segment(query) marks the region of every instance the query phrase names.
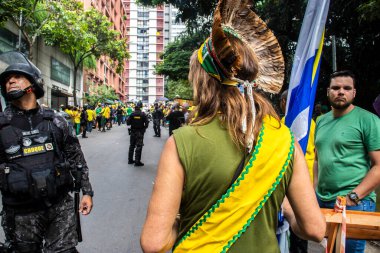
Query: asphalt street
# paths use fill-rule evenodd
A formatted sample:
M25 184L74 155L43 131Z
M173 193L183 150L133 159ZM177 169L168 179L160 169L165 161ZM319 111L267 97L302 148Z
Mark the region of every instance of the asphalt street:
M139 239L141 231L145 218L148 201L151 193L157 165L163 145L168 137L168 130L162 128L162 138L153 137L152 123L149 128L145 134L142 161L146 165L142 167L136 167L128 164L128 157L129 137L126 125L117 126L115 124L112 129L106 133L95 130L89 134L87 139L80 139L83 151L90 169L90 179L95 191L93 212L88 216L82 218L82 225L83 241L78 247L79 252L97 253L101 252L114 253L137 253L142 252L140 248Z

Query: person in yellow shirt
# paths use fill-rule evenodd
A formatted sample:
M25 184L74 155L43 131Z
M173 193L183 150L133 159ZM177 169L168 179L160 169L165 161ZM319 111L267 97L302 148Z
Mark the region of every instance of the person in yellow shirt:
M66 109L64 110L70 117L70 118L72 125L74 125L74 121L73 114L72 106L68 105Z
M80 112L78 108L79 107L74 107L72 112L72 116L74 123L74 128L76 131L76 135L79 135L80 133Z
M87 132L91 132L93 127L94 119L95 121L96 116L95 112L91 106L88 106L87 113L88 117L87 121L88 119L87 128Z
M105 132L105 127L107 127L107 130L110 130L109 124L111 123L109 122L111 118L111 111L109 105L106 105L102 110L101 112L102 116L102 125L103 127L102 132Z

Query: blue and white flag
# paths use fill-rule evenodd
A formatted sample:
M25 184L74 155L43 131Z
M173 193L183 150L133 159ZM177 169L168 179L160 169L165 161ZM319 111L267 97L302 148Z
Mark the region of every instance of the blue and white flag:
M318 81L318 77L321 57L324 39L324 30L330 2L330 0L309 0L306 10L297 46L292 69L288 93L285 120L285 124L291 129L302 148L305 154L308 140L310 126Z

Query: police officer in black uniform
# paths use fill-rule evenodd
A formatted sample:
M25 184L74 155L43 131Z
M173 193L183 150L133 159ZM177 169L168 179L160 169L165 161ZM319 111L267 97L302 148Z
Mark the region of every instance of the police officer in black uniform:
M79 143L74 131L63 117L57 114L52 110L40 107L36 100L44 96L43 83L40 71L24 57L25 62L9 65L0 76L1 94L9 104L0 115L0 184L3 208L2 213L2 224L5 234L7 247L11 248L10 252L77 252L78 236L76 215L78 211L85 215L91 213L93 192L88 175L88 168ZM74 180L77 187L80 180L83 196L76 211L73 199L69 193L74 188Z
M160 137L161 135L161 131L160 127L161 121L164 117L164 115L161 109L158 104L159 103L155 103L154 106L155 108L153 114L152 112L153 124L153 128L155 133L154 137Z
M144 163L141 162L141 156L143 144L143 140L145 131L148 127L149 123L148 119L145 113L141 111L142 106L142 102L140 100L135 107L135 111L128 117L127 121L127 125L131 125L130 138L130 142L128 160L128 164L134 164L134 166L144 166ZM132 159L135 152L135 160Z

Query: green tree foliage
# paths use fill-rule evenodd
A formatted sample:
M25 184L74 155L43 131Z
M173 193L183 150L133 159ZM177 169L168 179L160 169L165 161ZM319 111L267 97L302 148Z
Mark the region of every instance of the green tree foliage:
M169 80L167 86L167 90L165 94L166 98L173 99L178 97L184 99L190 99L190 101L193 97L193 90L191 86L187 80L181 79L177 79L179 80Z
M378 20L380 19L380 0L373 0L369 1L366 1L360 5L358 9L359 13L361 13L361 17L362 19L371 21Z
M281 47L285 62L285 80L289 80L293 63L293 59L299 34L301 28L301 24L306 6L306 1L302 0L284 0L280 1L276 0L264 0L260 1L256 1L256 3L253 7L253 9L267 24L270 29L272 29L278 40Z
M196 33L192 35L187 35L181 36L171 43L169 43L161 57L164 61L156 65L155 69L158 74L167 76L170 80L187 79L189 68L189 60L192 52L198 48L208 35L200 33Z
M337 43L337 62L338 70L351 69L356 73L358 80L358 89L357 98L355 103L367 109L372 110L371 104L380 91L380 77L378 73L380 66L380 61L377 56L380 51L380 11L380 0L365 0L361 1L349 0L335 0L330 3L329 15L326 26L325 43L321 65L317 100L327 103L325 93L332 67L332 49L331 36L335 34ZM258 0L253 2L253 9L268 25L273 31L278 39L282 49L285 61L285 89L288 85L295 51L302 22L307 4L307 0ZM219 0L191 0L187 1L177 0L138 0L142 4L151 5L169 3L177 7L180 12L179 18L188 25L188 33L192 33L194 27L201 26L199 22L209 21L210 16ZM184 57L185 53L166 55L165 60L175 61L175 57ZM175 73L161 72L173 76ZM207 17L209 19L201 19L200 16ZM185 76L182 72L178 76ZM189 26L195 24L191 29Z
M164 4L171 4L179 9L179 14L178 18L184 21L192 20L196 20L200 17L207 17L212 13L215 8L218 1L216 0L137 0L137 2L143 5L150 6L154 6Z
M169 81L165 89L165 93L168 98L172 99L176 97L176 95L180 96L181 98L192 99L192 89L187 81L188 77L189 67L189 60L194 50L196 50L209 34L208 30L203 30L203 32L193 33L190 35L185 35L181 36L173 42L168 44L162 56L163 62L155 66L156 73L167 76Z
M377 73L380 68L380 61L377 55L380 50L380 19L373 16L367 16L363 13L375 13L376 8L379 8L379 1L353 1L335 0L331 2L328 20L326 27L326 41L323 56L323 60L321 68L321 76L319 89L322 89L319 94L322 101L326 98L325 93L329 75L332 71L331 50L331 45L330 41L331 35L335 35L337 42L337 70L350 69L357 75L357 87L356 104L365 108L373 111L372 104L375 98L380 92L380 75ZM378 2L376 6L370 4ZM363 9L364 5L368 7ZM367 17L363 19L363 15ZM379 17L379 12L376 17Z
M120 32L111 29L112 23L101 13L93 8L83 11L82 8L75 8L68 10L59 2L54 2L54 19L44 26L43 34L47 45L53 46L57 46L65 53L69 56L74 66L74 77L76 77L78 70L82 68L85 60L91 57L98 59L103 55L108 56L110 61L109 64L115 67L118 73L122 73L124 66L124 62L129 56L125 39L120 39ZM76 78L74 78L73 90L74 104L77 104L76 91Z
M45 24L51 20L52 16L51 12L49 10L49 1L45 0L8 0L4 1L0 1L0 25L3 25L5 21L10 20L22 33L22 35L26 41L27 45L27 50L29 54L29 58L32 59L33 57L33 46L40 35Z
M91 105L95 105L99 103L103 103L107 101L112 100L113 101L118 99L118 97L116 94L114 89L113 88L106 85L103 85L99 86L91 86L90 89L90 95L87 95L86 97L87 103Z

